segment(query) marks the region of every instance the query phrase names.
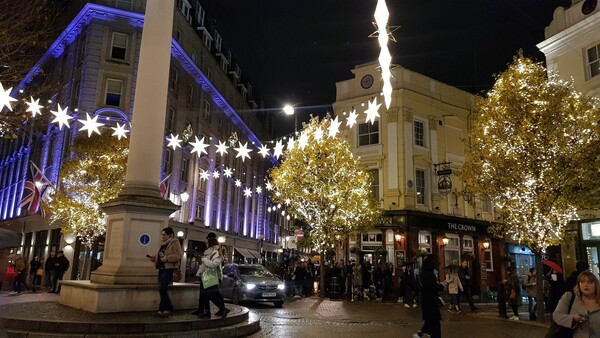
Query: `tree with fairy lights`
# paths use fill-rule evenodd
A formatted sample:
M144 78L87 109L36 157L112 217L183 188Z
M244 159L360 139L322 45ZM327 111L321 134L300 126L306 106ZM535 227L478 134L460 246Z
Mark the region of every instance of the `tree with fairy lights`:
M329 249L342 238L346 238L351 234L363 231L371 227L381 214L371 192L372 178L359 165L358 159L354 157L350 149L350 145L346 139L336 136L340 124L338 120L311 118L293 145L289 143L280 167L273 168L269 173L274 192L273 200L286 206L291 214L306 223L309 236L304 239L321 252L320 277L321 297L324 297L325 283L323 258L325 250Z
M499 75L491 91L477 102L471 121L467 142L468 150L462 173L468 193L494 201L500 221L491 227L494 234L527 245L535 255L538 276L542 276L542 255L548 246L560 243L568 222L582 216L581 209L598 207L600 193L598 175L600 165L599 128L600 114L595 100L577 93L571 83L562 81L552 74L548 76L545 67L519 54L505 72ZM537 319L544 321L543 306L537 306ZM542 283L538 283L537 299L542 299Z
M63 162L60 172L60 184L57 192L53 195L47 207L50 215L50 224L60 226L63 232L80 237L85 242L91 243L98 237L105 234L107 215L100 209L99 205L117 197L124 183L128 151L128 140L111 137L110 133L104 131L101 135L85 136L80 136L75 139L71 157Z

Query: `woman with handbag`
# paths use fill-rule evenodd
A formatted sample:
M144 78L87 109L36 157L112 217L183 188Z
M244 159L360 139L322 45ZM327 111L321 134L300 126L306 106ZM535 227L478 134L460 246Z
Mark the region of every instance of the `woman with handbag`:
M578 277L574 293L566 292L560 300L552 316L553 322L546 337L550 338L557 337L564 337L583 338L596 337L600 332L600 284L596 276L592 273L588 271L583 271Z
M207 238L207 244L208 248L205 250L201 260L202 262L198 270L197 276L201 277L200 284L199 306L197 310L191 313L206 320L211 318L210 305L210 301L220 309L215 315L225 318L230 311L225 306L223 298L219 291L219 283L222 277L221 266L223 259L219 251L219 245L215 234L210 232Z
M460 306L459 289L461 293L464 291L463 286L458 275L456 266L449 266L449 272L446 276L445 283L448 288L448 292L451 298L451 301L448 310L449 312L457 314L461 312Z
M511 267L509 268L510 274L508 281L508 287L510 291L508 299L508 303L511 307L513 312L513 316L508 319L517 321L519 320L518 309L522 304L521 289L520 282L516 269Z
M154 263L156 268L158 271L158 279L160 300L158 316L165 317L169 316L173 310L173 307L168 292L168 286L171 284L175 268L179 267L183 252L179 240L174 237L174 231L170 226L161 230L161 245L157 254L153 256L147 255L148 258Z

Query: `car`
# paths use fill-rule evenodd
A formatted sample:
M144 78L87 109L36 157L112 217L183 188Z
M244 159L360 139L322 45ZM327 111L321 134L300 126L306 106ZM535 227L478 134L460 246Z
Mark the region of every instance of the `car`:
M282 307L285 300L285 284L278 276L269 271L261 265L255 264L240 264L230 263L223 266L223 278L220 284L220 291L223 297L229 299L235 304L242 302L254 302L258 303L271 302L277 307Z

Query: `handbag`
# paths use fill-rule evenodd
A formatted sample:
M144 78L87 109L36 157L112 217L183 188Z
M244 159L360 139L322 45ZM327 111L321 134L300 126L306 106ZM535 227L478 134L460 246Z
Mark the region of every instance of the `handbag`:
M552 319L549 329L546 334L544 338L573 338L573 329L569 328L559 325ZM570 313L575 297L573 293L571 293L571 298L568 311L567 313Z
M516 291L513 289L511 289L510 296L509 295L509 300L513 301L516 300L517 296Z
M180 269L174 269L174 270L172 278L172 282L179 282L181 279L182 278L181 271Z
M219 267L214 267L216 268L209 268L205 271L202 274L202 284L204 288L208 288L219 284L220 278Z
M44 270L42 268L38 268L36 271L36 275L38 276L42 276L44 274Z

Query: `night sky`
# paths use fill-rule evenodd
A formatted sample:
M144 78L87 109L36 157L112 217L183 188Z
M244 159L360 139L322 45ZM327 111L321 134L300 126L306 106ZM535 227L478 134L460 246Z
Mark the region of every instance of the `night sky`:
M376 30L372 23L377 0L201 0L208 18L214 19L225 46L242 69L242 77L249 81L270 112L279 113L284 104L291 102L299 113L298 121L307 120L309 115L331 110L331 105L335 100L335 82L352 78L351 70L356 65L377 60L379 52L376 38L368 38ZM535 45L544 40L544 29L550 22L555 8L570 5L571 0L386 0L390 14L389 25L401 26L394 34L397 41L388 43L394 63L445 83L475 93L481 93L492 86L495 74L502 72L521 48L527 56L543 62L544 56ZM293 129L293 123L284 123L278 134L285 134Z

